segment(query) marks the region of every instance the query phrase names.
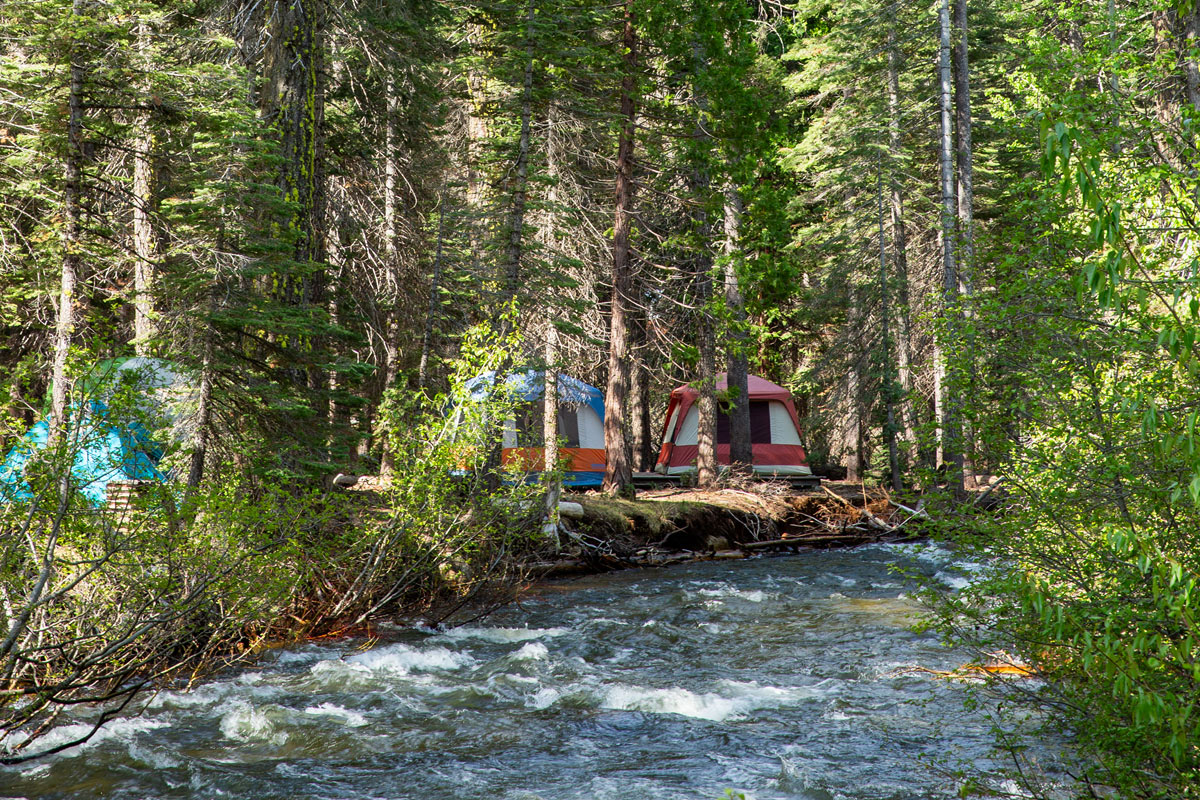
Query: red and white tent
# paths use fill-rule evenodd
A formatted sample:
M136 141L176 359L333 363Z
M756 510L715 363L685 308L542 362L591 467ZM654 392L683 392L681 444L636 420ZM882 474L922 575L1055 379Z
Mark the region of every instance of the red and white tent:
M801 443L799 421L791 395L786 389L762 378L751 375L748 380L754 472L761 474L792 475L811 475ZM674 474L695 470L698 453L698 390L688 386L680 386L671 392L656 471ZM717 456L719 464L730 465L729 417L718 409L717 432ZM717 378L716 390L719 394L727 388L727 376L722 372Z

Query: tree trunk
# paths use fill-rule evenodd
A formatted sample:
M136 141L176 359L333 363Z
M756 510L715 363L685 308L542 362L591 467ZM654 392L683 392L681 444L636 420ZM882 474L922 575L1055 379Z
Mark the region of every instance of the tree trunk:
M632 473L625 429L625 412L629 383L628 337L626 310L633 284L633 277L630 240L634 183L632 179L635 129L635 94L637 90L637 40L634 22L633 0L625 0L623 36L625 71L621 84L620 107L622 123L618 146L615 215L613 243L613 282L610 326L609 365L604 426L606 459L606 467L603 488L608 494L628 494L632 489Z
M158 334L154 318L154 300L153 291L158 259L157 237L154 225L156 178L154 164L156 144L151 113L142 112L136 126L141 132L134 144L132 185L133 201L132 227L134 258L134 347L138 356L150 355L150 341ZM148 73L153 68L150 54L149 27L144 20L137 25L137 42L140 66ZM144 95L148 98L151 94L148 86Z
M880 297L881 331L883 353L882 358L881 394L885 405L885 421L883 435L888 451L890 479L893 490L899 492L902 487L896 435L893 372L893 366L891 362L889 296L884 218L885 214L883 192L882 167L880 167L877 184L878 224L880 272Z
M842 425L841 437L847 475L847 480L858 481L862 479L861 436L862 419L861 406L861 389L862 355L857 352L849 352L850 362L846 380L846 405ZM859 305L852 297L852 306L858 309Z
M467 160L466 198L468 207L473 210L480 210L483 204L485 183L481 173L480 162L490 134L488 121L484 114L486 103L484 77L477 68L468 66L465 77L467 106L466 114ZM477 23L468 23L467 28L466 46L477 52L482 50L484 35L482 26Z
M185 500L185 505L202 482L209 445L213 386L213 370L214 335L207 321L204 337L204 349L198 396L197 412L192 439L192 448Z
M1159 81L1157 90L1154 94L1154 107L1157 124L1154 138L1164 161L1176 171L1184 169L1184 160L1174 133L1180 126L1180 113L1181 97L1186 91L1186 68L1182 76L1170 71ZM1183 38L1179 33L1179 18L1171 8L1155 9L1150 13L1154 34L1154 59L1159 62L1178 63L1179 57L1175 47Z
M969 32L966 0L953 0L953 10L957 32L953 53L954 89L957 172L957 226L959 246L957 256L960 302L965 316L970 320L974 317L973 300L975 284L975 260L972 119L970 92L969 47ZM962 426L961 420L964 478L973 488L976 482L974 437L970 426ZM964 364L968 386L974 383L975 363L973 326L968 322L961 360Z
M64 160L64 188L63 211L64 224L62 238L63 253L60 268L60 283L52 365L52 384L49 441L51 446L56 445L64 433L67 415L67 364L74 326L74 294L80 271L80 252L82 244L82 169L83 161L82 138L84 69L78 47L73 45L70 50L67 147ZM73 0L72 16L78 19L82 11L82 0Z
M699 308L698 313L699 394L696 404L698 419L697 484L702 487L712 486L718 478L716 378L716 353L717 343L716 320L712 310L714 289L713 284L713 259L709 244L712 238L712 230L706 210L711 181L704 157L700 156L693 172L690 187L696 202L695 225L699 240L696 256L695 276ZM701 121L708 110L708 97L693 84L697 116L693 137L698 142L697 154L713 151L712 137ZM694 74L699 75L708 70L708 61L701 42L695 39L692 46Z
M974 206L972 120L970 93L970 74L969 70L967 0L954 0L955 25L958 29L953 54L955 125L957 140L957 220L959 241L958 274L961 291L969 298L973 290L974 280L974 256L975 252L973 210Z
M506 249L506 270L504 278L506 305L500 313L512 316L512 324L516 322L516 303L521 284L521 265L523 249L523 237L527 199L527 182L531 132L533 74L534 64L534 47L533 32L535 12L534 3L530 0L527 7L526 22L526 55L517 160L515 166L515 177L509 221L509 239Z
M428 382L428 367L434 332L435 320L440 303L440 290L445 234L445 187L443 187L439 205L439 219L438 230L431 281L429 300L423 334L420 360L418 370L418 388L424 388Z
M1182 56L1184 68L1186 93L1188 101L1192 106L1194 110L1200 111L1200 70L1193 55L1195 47L1200 46L1200 7L1185 16L1184 25L1184 38L1182 44Z
M650 375L644 356L648 336L644 315L638 312L634 317L632 326L636 341L633 349L631 371L631 399L633 472L647 472L654 466L655 456L651 417L652 406L650 396Z
M899 409L904 441L912 448L916 445L916 413L913 403L914 386L911 362L911 330L908 277L907 232L904 217L903 194L893 166L889 171L890 205L894 275L898 298L896 344L899 383L903 395ZM901 163L900 91L899 84L900 60L893 15L889 23L887 68L888 72L889 151L893 165Z
M215 341L216 337L211 318L215 314L222 291L221 267L219 263L210 290L208 306L208 319L203 319L203 350L196 416L192 433L192 449L183 506L187 507L203 479L211 436ZM224 219L228 211L222 205L214 249L219 260L225 252L226 246Z
M300 266L300 274L285 276L281 292L285 302L304 307L323 307L325 285L326 209L324 139L325 63L325 0L275 0L270 13L269 44L264 54L265 89L262 101L280 136L282 165L281 188L284 195L293 205L292 226L295 234L294 257ZM310 389L324 388L326 381L315 366L309 366L307 380ZM317 349L317 343L310 339L303 344L311 352Z
M737 269L740 252L741 221L743 212L741 195L731 178L725 189L724 218L724 277L725 303L732 319L732 329L727 348L727 386L730 399L728 410L730 425L730 459L732 471L744 474L752 473L753 458L748 387L748 338L745 331L746 317Z
M716 367L716 346L712 315L705 308L702 312L699 348L699 394L696 404L698 415L698 430L697 483L701 488L715 484L718 475L717 442L717 409L715 393ZM708 284L712 281L706 276L701 276L701 284ZM703 301L709 302L706 296Z
M388 300L385 313L384 372L381 393L395 385L399 372L401 341L400 307L401 301L401 282L399 252L398 208L399 204L398 187L400 168L398 158L399 141L398 124L399 102L397 86L394 77L389 77L386 84L386 104L384 170L384 255L387 274Z
M543 473L546 485L546 527L544 532L557 540L558 506L562 488L562 484L557 472L559 468L558 457L558 442L559 438L558 419L557 331L551 321L547 328L545 347L545 367L543 415L543 434L544 458Z
M940 43L939 61L941 140L940 152L942 204L943 306L947 323L955 322L958 315L958 279L955 255L956 232L955 228L956 206L953 155L951 52L951 34L949 0L942 0L939 11ZM939 384L942 461L948 471L948 482L956 496L963 496L963 458L961 450L958 405L954 397L955 385L950 349L944 341L940 347L941 370L943 377ZM942 336L951 341L954 331Z

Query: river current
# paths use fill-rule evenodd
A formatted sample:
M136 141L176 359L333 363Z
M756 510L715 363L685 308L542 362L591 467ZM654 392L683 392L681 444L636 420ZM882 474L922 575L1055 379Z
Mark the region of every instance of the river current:
M731 790L759 800L771 798L931 798L956 796L959 786L951 771L965 764L987 773L1000 766L986 703L967 711L963 685L910 669L951 670L969 657L942 646L935 634L913 631L920 614L912 583L892 567L921 572L954 589L970 578L972 565L957 565L949 552L929 545L874 545L736 562L705 562L659 570L638 570L554 584L474 625L450 630L394 628L370 648L362 640L302 646L270 654L253 668L215 679L189 692L163 691L140 714L115 721L86 745L29 765L0 769L0 796L36 798L286 798L290 800L567 800L717 800ZM41 746L67 740L75 730L68 726L49 734Z

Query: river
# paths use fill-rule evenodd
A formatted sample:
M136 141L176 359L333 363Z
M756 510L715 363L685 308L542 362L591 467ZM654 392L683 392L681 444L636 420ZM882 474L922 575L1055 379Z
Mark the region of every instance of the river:
M732 789L754 799L927 798L956 796L959 783L948 772L965 764L987 773L999 767L986 702L974 711L964 708L964 687L908 668L952 669L968 658L912 627L919 614L911 583L892 568L912 568L954 588L971 576L945 549L915 545L874 545L853 549L625 572L554 584L472 626L444 631L393 627L370 649L361 640L301 646L269 654L256 667L215 679L189 692L163 691L139 715L114 721L89 743L46 760L0 770L0 796L36 798L151 798L501 800L629 799L716 800ZM70 725L49 734L42 747L73 735Z

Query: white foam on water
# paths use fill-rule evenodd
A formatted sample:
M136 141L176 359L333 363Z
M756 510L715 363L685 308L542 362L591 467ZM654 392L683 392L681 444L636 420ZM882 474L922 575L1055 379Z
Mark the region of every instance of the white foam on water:
M1003 796L1010 797L1032 797L1027 791L1023 789L1012 779L1005 779L997 788L998 792Z
M361 713L346 709L333 703L326 702L316 706L305 708L305 713L309 715L335 719L350 727L361 727L368 724L367 718Z
M63 751L57 755L71 756L92 748L102 743L115 740L129 742L137 735L144 732L168 726L169 722L162 719L152 719L140 717L118 719L108 722L92 735L87 741ZM82 723L64 725L54 728L37 739L25 753L29 754L42 753L87 735L93 728L92 724ZM10 752L29 739L25 735L5 741L4 749Z
M235 680L201 685L191 690L177 691L163 691L154 696L146 707L152 709L165 708L185 709L208 706L214 706L225 701L232 695L246 696L259 700L267 700L279 695L283 691L280 687L263 682L265 675L260 672L242 674Z
M311 663L320 660L326 656L321 650L315 648L311 649L286 650L279 653L275 659L275 663L279 665L285 665L301 663Z
M162 770L180 766L181 762L167 753L160 749L155 749L141 746L136 740L129 744L128 752L132 758L145 764L156 770Z
M741 590L734 587L726 586L716 589L702 589L698 590L698 594L710 597L719 598L734 598L756 603L762 602L767 599L768 595L764 592L760 590Z
M244 702L237 701L231 704L231 708L223 714L219 726L222 733L229 739L246 742L268 742L272 744L284 744L288 738L287 732L279 730L264 709L256 707Z
M469 654L457 652L444 647L419 649L403 644L396 644L341 659L330 659L318 662L309 669L310 675L324 682L334 684L354 684L371 683L392 678L410 676L417 673L455 670L475 662Z
M932 564L941 565L950 561L955 557L953 552L935 543L927 542L919 542L915 543L881 543L867 546L882 549L887 552L901 554Z
M564 635L570 632L564 628L549 628L545 629L501 627L490 628L478 627L457 627L439 633L438 637L458 641L475 639L497 644L524 642L544 638L550 638Z
M826 693L813 688L800 688L786 689L761 685L751 682L721 681L725 693L710 692L699 694L683 688L653 689L619 684L609 687L600 705L607 709L672 714L719 722L742 719L748 713L757 709L783 706L808 697L817 696Z
M561 693L556 689L548 687L543 687L536 693L527 699L526 704L529 708L536 710L543 710L550 707L561 697Z
M453 670L475 662L470 655L453 651L447 648L437 647L421 650L402 644L399 644L368 651L345 659L346 663L364 667L370 671L400 674L407 674L414 671Z
M540 684L539 678L510 673L501 673L489 677L487 681L487 686L510 684L521 685Z
M944 570L936 573L934 577L949 588L958 591L966 588L972 585L975 581L962 575L958 575L948 571Z
M533 641L525 644L510 656L515 660L524 661L543 660L549 657L549 651L545 644L537 641Z

